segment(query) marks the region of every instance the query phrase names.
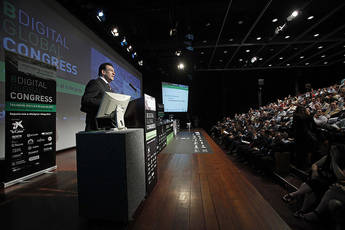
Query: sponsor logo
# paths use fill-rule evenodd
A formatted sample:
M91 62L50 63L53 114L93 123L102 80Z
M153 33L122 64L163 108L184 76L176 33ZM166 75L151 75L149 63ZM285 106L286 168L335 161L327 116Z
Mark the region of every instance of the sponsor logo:
M52 142L51 142L44 144L44 146L48 146L52 145Z
M29 157L29 161L34 161L39 159L40 158L39 155L37 155L35 156Z
M22 156L23 154L23 152L21 152L21 153L13 155L12 154L12 158L17 158Z
M29 139L27 142L29 145L34 143L34 140L33 139Z
M38 150L33 150L35 151L30 151L29 150L28 155L30 155L38 153Z
M28 150L30 151L30 150L39 148L39 146L37 145L35 146L28 146Z
M34 134L27 134L27 137L32 137L40 135L37 133L32 133Z
M9 131L13 134L16 133L23 133L24 129L22 122L22 120L18 120L20 121L14 121L12 124L12 130Z
M22 135L14 135L13 134L12 139L18 139L22 138Z
M13 148L15 147L19 147L23 146L23 143L15 143L11 144L12 149Z
M53 132L42 132L41 135L52 135Z
M20 148L14 148L13 150L12 148L12 153L17 153L22 151L22 149Z
M52 137L50 135L47 140L50 141L52 141Z
M48 147L43 149L44 152L51 151L52 149L52 147Z
M46 141L44 140L46 139L40 138L35 141L38 143Z

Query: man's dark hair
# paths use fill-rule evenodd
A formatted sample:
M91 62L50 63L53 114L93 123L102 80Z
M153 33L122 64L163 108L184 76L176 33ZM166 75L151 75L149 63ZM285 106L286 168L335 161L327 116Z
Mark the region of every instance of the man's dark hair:
M108 65L113 67L114 66L110 63L103 63L99 66L98 75L99 76L103 75L102 74L102 70L106 70L106 66Z

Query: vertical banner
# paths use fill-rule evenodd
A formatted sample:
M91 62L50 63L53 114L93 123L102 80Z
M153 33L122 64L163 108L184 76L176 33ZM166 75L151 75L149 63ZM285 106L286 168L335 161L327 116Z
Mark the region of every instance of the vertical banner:
M2 182L7 183L22 178L29 177L45 170L56 166L56 84L55 80L56 68L50 65L8 52L5 55L5 144L5 161L2 165Z
M145 115L145 151L146 183L146 187L147 195L151 193L156 184L158 179L157 170L157 139L156 116L156 103L155 98L148 95L144 93Z

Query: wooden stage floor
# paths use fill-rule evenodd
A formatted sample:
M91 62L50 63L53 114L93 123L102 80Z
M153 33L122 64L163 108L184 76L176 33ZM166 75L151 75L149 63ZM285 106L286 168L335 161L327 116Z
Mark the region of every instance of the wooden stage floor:
M13 186L4 190L0 191L0 223L6 230L33 229L125 229L145 230L147 229L164 230L171 229L175 230L189 229L193 230L212 229L256 230L263 229L290 229L288 225L284 222L270 205L248 181L240 171L204 131L200 130L214 151L212 154L167 154L163 151L159 154L158 163L159 181L152 193L144 202L134 221L127 226L121 226L110 222L100 221L89 221L78 216L77 183L75 149L62 152L57 154L57 162L58 170L53 173L43 175L33 179L29 182Z

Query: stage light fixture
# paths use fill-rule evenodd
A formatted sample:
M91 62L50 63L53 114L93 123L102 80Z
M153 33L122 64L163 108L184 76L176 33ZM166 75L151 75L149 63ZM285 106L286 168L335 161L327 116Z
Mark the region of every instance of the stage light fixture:
M300 56L300 59L303 59L304 57L305 56Z
M183 70L185 67L183 63L179 63L177 66L177 67L179 70Z
M313 35L314 37L318 37L320 35L318 33Z
M103 11L104 10L100 10L97 12L97 16L96 16L98 20L102 22L105 21L105 15Z
M111 34L115 37L118 37L119 36L119 32L117 27L113 27L111 30Z
M309 65L308 61L307 63L306 61L305 65Z
M130 44L127 48L127 52L131 52L132 50L133 49L131 45Z
M329 63L326 61L322 64L326 64L325 65Z
M255 56L251 58L251 63L254 63L258 60L256 56Z
M261 37L257 37L256 40L261 40Z
M278 21L278 20L279 19L275 18L271 21L274 23Z
M248 53L251 51L248 49L245 51Z
M177 50L176 52L175 50L175 55L177 56L181 56L182 53L181 50Z
M260 56L259 61L262 61L264 59L261 57Z
M240 57L239 62L242 62L244 60L241 58Z
M226 50L223 51L225 55L227 53L229 52Z
M289 39L290 37L291 36L287 35L286 34L285 39Z
M319 46L318 49L322 49L323 47L324 46Z
M289 62L288 64L287 62L286 66L290 66Z
M267 65L270 67L273 65L271 64Z
M199 53L203 55L205 53L202 51Z
M321 58L325 58L327 56L325 55L321 55Z
M283 60L283 57L278 58L281 60Z
M126 46L127 44L126 38L124 37L120 44L122 45L120 46Z
M310 16L306 19L310 20L314 18L314 16Z
M292 12L290 16L288 16L286 20L289 21L291 21L299 15L299 11L297 10L296 10Z
M133 59L135 58L137 54L136 53L135 51L134 53L131 54L133 55L131 55Z
M143 66L143 60L139 60L138 62L139 66Z

